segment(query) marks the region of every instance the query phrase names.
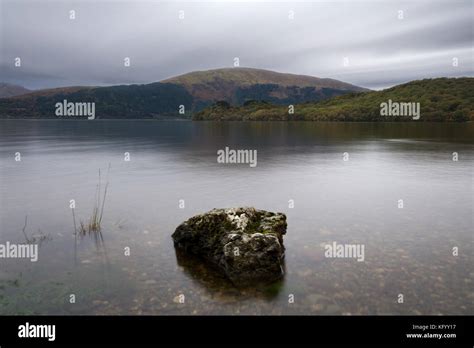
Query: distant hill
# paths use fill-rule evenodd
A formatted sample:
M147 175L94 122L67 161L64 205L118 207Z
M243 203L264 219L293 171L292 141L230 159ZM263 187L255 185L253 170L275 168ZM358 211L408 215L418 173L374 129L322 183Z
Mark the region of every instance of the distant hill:
M278 73L266 70L243 68L229 68L194 72L151 84L137 85L126 85L106 87L70 87L37 91L17 97L0 99L0 118L55 118L55 104L65 99L69 102L96 102L96 118L138 118L189 117L194 113L221 100L223 100L236 107L254 99L279 105L323 100L348 93L366 91L366 89L332 79L324 79L308 76ZM179 114L180 106L184 106L184 114Z
M21 86L7 83L1 83L0 81L0 98L12 97L25 94L30 92L32 91Z
M474 78L437 78L414 81L384 90L348 94L323 101L298 104L294 106L294 114L290 114L287 106L280 106L258 101L248 102L240 107L234 107L222 101L195 114L193 120L296 120L319 121L411 121L414 117L398 116L381 116L381 104L389 101L401 103L420 103L420 117L418 121L474 121Z
M193 72L162 81L161 82L181 85L192 95L197 105L207 104L211 101L225 101L234 105L240 105L249 100L260 100L280 104L296 103L308 101L323 100L337 95L341 95L350 92L357 92L368 91L366 89L336 80L302 75L289 74L260 69L246 68L225 68L219 69Z
M81 91L83 91L97 87L74 86L69 87L62 87L29 91L23 94L19 95L17 99L25 99L43 97L51 97L57 95L67 95L75 93Z

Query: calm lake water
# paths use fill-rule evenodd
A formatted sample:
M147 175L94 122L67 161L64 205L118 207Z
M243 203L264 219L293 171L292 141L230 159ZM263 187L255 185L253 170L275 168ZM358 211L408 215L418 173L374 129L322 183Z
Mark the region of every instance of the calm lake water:
M46 236L39 248L39 260L0 259L0 314L415 314L474 314L473 202L474 124L372 123L229 123L162 121L26 121L0 120L0 242L25 243L23 229L27 215L26 233L28 238ZM284 242L286 249L286 277L280 282L261 288L237 289L197 260L176 253L170 236L181 222L194 215L214 208L248 206L287 213L288 227ZM76 200L75 221L87 221L93 208L100 168L104 187L109 163L108 188L100 236L76 236L69 200ZM258 149L257 167L217 163L216 151L227 146L236 149ZM365 260L325 258L324 245L331 242L365 245ZM179 294L185 294L185 303L179 303ZM15 152L21 153L21 161L15 161ZM130 153L130 161L124 161L124 152ZM453 161L453 152L459 153L459 161ZM459 247L459 255L453 256L453 247ZM342 160L344 152L349 153L349 161ZM403 208L398 207L398 200L403 198ZM71 294L75 294L75 303L70 303ZM403 303L398 303L399 294L403 294ZM294 208L289 208L289 200L294 200ZM186 206L179 208L181 198Z

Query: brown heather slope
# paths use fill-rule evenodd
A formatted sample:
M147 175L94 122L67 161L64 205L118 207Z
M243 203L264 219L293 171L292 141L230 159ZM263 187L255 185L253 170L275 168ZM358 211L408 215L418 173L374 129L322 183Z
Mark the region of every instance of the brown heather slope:
M347 92L358 92L369 91L367 89L336 80L327 78L319 78L311 76L282 73L262 69L248 68L223 68L203 71L197 71L160 81L163 83L172 83L182 85L196 98L203 100L225 100L229 101L234 100L236 91L240 88L245 88L254 85L277 85L280 87L297 87L301 88L310 87L318 89L329 88ZM286 96L285 89L271 91L271 96L282 99Z

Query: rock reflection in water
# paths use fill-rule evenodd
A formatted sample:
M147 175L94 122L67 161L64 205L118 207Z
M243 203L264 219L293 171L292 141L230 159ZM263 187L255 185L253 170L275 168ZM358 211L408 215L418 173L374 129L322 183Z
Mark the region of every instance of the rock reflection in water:
M214 265L198 256L187 253L179 248L175 247L175 253L178 266L180 266L184 273L197 284L205 289L212 294L219 293L234 297L234 300L243 300L252 297L263 297L268 300L276 299L282 288L284 283L284 277L276 282L269 284L256 284L245 286L239 286L239 284L234 284Z

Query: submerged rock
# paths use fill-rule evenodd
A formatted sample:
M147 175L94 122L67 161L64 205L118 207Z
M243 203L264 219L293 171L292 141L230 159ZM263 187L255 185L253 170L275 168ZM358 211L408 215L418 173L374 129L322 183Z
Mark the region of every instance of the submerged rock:
M247 285L251 283L270 282L277 280L283 276L284 272L283 262L284 256L283 236L286 232L286 216L281 213L274 213L247 207L242 208L214 209L206 213L194 216L178 226L172 236L176 247L181 249L188 253L201 256L216 266L236 285Z

